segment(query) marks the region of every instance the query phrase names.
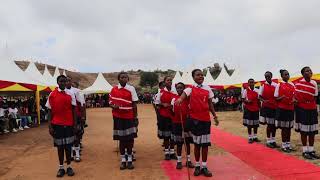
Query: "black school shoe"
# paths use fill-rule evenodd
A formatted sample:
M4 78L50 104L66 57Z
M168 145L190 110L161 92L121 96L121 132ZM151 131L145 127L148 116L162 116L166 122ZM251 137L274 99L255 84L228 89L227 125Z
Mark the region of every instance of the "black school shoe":
M202 173L200 166L196 166L198 167L195 167L194 176L198 176L201 175L201 171Z
M120 169L120 170L124 170L128 167L127 166L126 162L121 162Z
M266 146L269 148L275 148L273 144L271 143L266 143Z
M205 167L201 169L201 173L206 177L212 177L212 173L209 171L207 167Z
M276 142L274 142L270 144L275 148L280 148L279 144L278 146Z
M256 142L260 142L262 141L257 138L253 138L253 141Z
M253 139L248 139L248 143L251 144L254 142Z
M181 170L183 168L182 163L183 162L177 162L176 169Z
M134 169L133 163L132 162L128 162L127 165L127 169L132 170Z
M57 173L56 177L63 177L65 174L66 173L64 169L59 169Z
M171 160L170 155L171 154L165 154L165 160L168 160L166 161Z
M68 167L67 170L67 175L70 176L74 176L75 173L74 172L72 168L70 167Z
M177 160L177 158L176 154L170 154L170 159Z
M302 154L303 158L310 160L313 160L314 159L309 152L303 152Z
M287 147L283 148L285 147L282 147L281 150L286 153L291 153L291 150Z
M311 151L313 152L309 152L309 155L314 159L320 159L320 156L315 153L315 151Z
M191 168L195 168L195 167L192 163L191 161L187 161L186 163L186 167Z

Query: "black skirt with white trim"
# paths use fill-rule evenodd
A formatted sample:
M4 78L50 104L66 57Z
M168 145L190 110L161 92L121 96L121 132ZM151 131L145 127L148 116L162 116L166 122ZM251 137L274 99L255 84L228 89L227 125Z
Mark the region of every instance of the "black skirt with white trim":
M276 111L275 126L278 128L293 128L294 122L294 111L292 110L288 110L280 108L279 107Z
M54 137L53 135L54 145L56 147L70 147L74 144L75 138L73 126L69 126L53 125L52 123L52 127L54 131Z
M310 135L318 134L318 113L316 109L312 110L308 110L297 107L295 111L296 117L295 126L295 130L303 134Z
M172 122L171 118L166 117L159 115L158 130L158 138L161 139L166 139L171 138L172 130Z
M187 127L190 128L193 138L193 143L196 145L205 147L207 146L211 146L211 121L207 122L201 121L194 119L191 118L187 120Z
M132 140L135 138L137 138L137 129L135 121L133 119L131 120L114 117L113 120L114 120L113 135L113 140L128 141Z
M245 108L244 110L243 117L243 124L244 126L255 127L259 127L259 111L251 111Z
M265 124L271 125L275 125L275 119L276 113L276 109L272 109L267 107L262 107L260 110L260 124L266 125Z
M172 126L172 133L171 138L176 144L180 145L184 143L185 140L187 144L188 143L192 143L193 141L193 139L191 131L190 132L184 123L184 131L183 133L182 124L180 123L173 123ZM183 139L183 135L182 137L183 134L185 139Z

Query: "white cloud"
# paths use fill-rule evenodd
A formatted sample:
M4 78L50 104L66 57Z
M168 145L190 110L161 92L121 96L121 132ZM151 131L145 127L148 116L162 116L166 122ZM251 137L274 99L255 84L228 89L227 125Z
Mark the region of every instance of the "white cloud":
M320 14L318 10L320 6L320 1L314 0L303 1L295 0L273 0L263 1L241 0L222 0L218 1L206 0L197 1L189 0L164 0L160 1L144 0L133 1L129 0L109 1L96 0L40 1L32 0L26 1L10 0L2 2L0 9L0 36L2 41L7 41L14 57L21 58L39 58L49 63L75 68L81 71L113 71L133 69L149 69L164 68L183 69L190 65L194 64L206 66L215 61L227 61L235 66L242 64L244 71L250 72L249 76L255 76L262 71L271 69L275 72L284 67L294 71L304 65L309 64L313 65L315 69L319 69L319 63L320 52L317 48L320 44Z

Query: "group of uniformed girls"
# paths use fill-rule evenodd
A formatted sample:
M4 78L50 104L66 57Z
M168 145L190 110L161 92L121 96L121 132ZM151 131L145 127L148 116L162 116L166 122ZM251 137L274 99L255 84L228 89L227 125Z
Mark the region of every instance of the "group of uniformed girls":
M54 141L54 146L57 147L58 152L59 164L59 168L56 177L63 177L66 173L68 176L72 176L75 174L71 166L72 157L75 150L75 156L74 160L77 162L80 162L80 146L82 137L84 130L84 126L86 117L84 104L85 104L83 95L79 92L81 91L75 87L72 87L71 79L61 74L57 79L57 83L59 87L54 90L49 96L46 105L49 110L48 116L49 124L49 132L52 136ZM67 164L67 168L65 171L64 164L64 156L65 155ZM77 82L73 85L77 86Z
M185 166L189 168L195 168L194 172L194 176L203 175L207 177L211 177L213 173L208 170L207 165L208 147L211 146L211 139L210 135L211 129L211 121L210 112L215 120L216 126L219 123L212 102L214 95L209 86L203 84L204 79L203 72L199 69L192 70L192 76L195 84L187 88L182 82L175 84L175 88L172 87L172 78L168 76L164 78L164 87L160 88L155 100L156 108L158 116L157 125L158 123L158 137L164 140L164 160L170 160L172 159L177 160L176 169L183 169L182 156L183 144L185 144L186 153L187 157ZM190 144L194 144L195 165L192 163L190 153ZM177 150L177 158L175 154L175 145ZM200 163L200 157L202 157L202 163Z
M294 127L296 131L301 134L302 150L303 151L302 156L306 159L318 159L320 158L316 153L314 149L314 143L315 135L318 134L318 117L316 99L318 95L318 87L316 82L310 78L312 77L312 70L308 67L304 67L301 71L303 78L294 83L289 82L290 76L288 70L280 70L282 81L276 83L272 81L272 73L268 71L265 74L266 81L264 82L259 90L255 88L255 82L253 79L249 79L247 88L243 92L242 96L244 104L243 125L247 127L248 131L248 142L251 143L261 141L257 138L257 134L259 123L267 125L267 140L266 147L275 148L279 147L276 143L275 137L277 129L281 129L281 140L282 138L281 150L287 153L294 151L290 143L291 129Z

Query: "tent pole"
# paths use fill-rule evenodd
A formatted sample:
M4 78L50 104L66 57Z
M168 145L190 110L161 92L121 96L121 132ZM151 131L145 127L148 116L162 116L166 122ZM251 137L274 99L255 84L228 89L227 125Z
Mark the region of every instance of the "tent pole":
M40 127L40 92L38 89L36 92L36 106L37 110L38 124Z

